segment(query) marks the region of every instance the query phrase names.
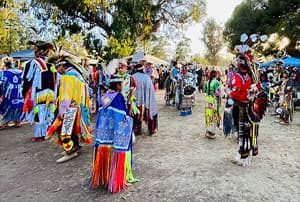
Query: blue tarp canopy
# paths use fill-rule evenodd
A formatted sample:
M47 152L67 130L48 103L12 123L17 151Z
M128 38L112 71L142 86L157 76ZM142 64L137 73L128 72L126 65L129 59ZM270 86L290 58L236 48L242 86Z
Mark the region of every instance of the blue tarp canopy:
M294 66L300 68L300 58L296 58L288 56L284 56L284 57L279 58L269 62L263 63L259 65L262 68L266 68L273 64L276 64L277 61L280 60L284 61L284 65L287 66Z
M33 50L29 49L30 50L27 50L16 52L11 53L10 57L14 58L15 59L27 60L32 59L35 57Z
M35 58L34 51L31 49L27 49L29 50L25 50L11 53L10 56L11 57L15 59L15 60L19 60L24 61L29 60ZM63 49L62 48L61 52L64 56L65 55L69 56L73 58L75 62L79 63L81 62L81 58L78 56L67 50ZM7 56L8 55L1 55L0 58Z
M15 59L25 60L29 60L34 58L35 57L34 54L33 50L29 49L30 50L25 50L11 53L9 56ZM4 55L0 55L0 59L1 58L8 56L7 54L2 54Z

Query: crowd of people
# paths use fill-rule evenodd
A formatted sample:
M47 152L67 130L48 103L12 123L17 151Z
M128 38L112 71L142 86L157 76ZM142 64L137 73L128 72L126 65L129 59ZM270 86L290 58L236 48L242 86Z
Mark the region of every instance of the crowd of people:
M249 51L244 53L240 53L235 61L226 68L224 72L211 67L202 68L201 66L185 65L175 62L167 72L167 76L165 80L166 93L165 95L166 105L170 105L177 106L181 111L180 115L183 116L190 114L194 105L193 96L191 101L188 105L189 108L188 113L181 113L186 110L185 102L189 97L186 92L186 88L190 87L193 88L191 95L198 89L198 92L203 92L206 94L205 105L205 115L206 137L212 139L216 138L217 131L223 127L223 132L226 137L231 134L239 141L239 150L232 162L242 165L249 165L251 157L257 155L258 151L258 147L257 142L259 123L262 119L266 110L267 106L274 106L275 110L275 114L278 119L274 121L286 125L292 120L294 105L294 101L297 96L296 90L299 86L300 70L294 67L286 67L283 61L278 60L275 65L268 68L260 68L254 63L252 54ZM191 82L188 81L192 77ZM226 105L222 106L223 102Z
M42 41L28 42L33 46L35 58L26 62L22 70L18 69L11 57L3 59L5 69L0 71L0 100L1 130L11 126L20 127L22 122L28 122L33 125L32 142L44 141L51 138L57 133L56 142L63 148L62 157L55 162L62 163L72 159L78 155L83 144L94 144L92 175L89 182L90 187L95 188L103 185L111 192L118 192L126 187L126 183L133 183L137 181L132 172L132 148L135 136L143 134L143 121L147 127L148 135L156 134L158 126L158 110L155 95L156 90L165 88L165 99L168 106L176 106L180 111L181 116L191 115L195 104L196 92L205 93L205 136L210 139L215 139L218 128L223 126L225 136L231 133L238 139L239 146L238 151L232 162L244 166L249 165L251 157L258 154L258 132L259 124L265 112L268 102L277 94L271 93L270 89L279 86L277 91L280 99L278 103L280 123L287 123L287 116L286 99L290 92L290 73L283 68L283 64L276 64L275 70L256 70L251 56L246 53L238 55L236 61L227 68L226 75L212 68L203 68L199 65L185 64L174 62L168 68L163 65L157 67L149 61L141 59L137 64L133 64L131 60L120 60L112 66L113 70L109 75L101 63L91 66L87 60L81 65L73 61L71 57L62 54L50 43ZM91 113L97 113L94 136L92 140ZM222 114L222 98L226 100L224 108L224 118ZM299 74L295 81L299 83ZM225 112L231 115L226 117ZM269 72L273 75L271 79Z
M62 157L55 162L62 163L72 159L80 154L79 152L83 144L89 144L94 143L93 171L90 180L90 187L105 186L110 192L118 192L128 183L137 181L133 176L131 169L132 165L132 146L134 139L134 132L137 136L142 134L142 122L146 123L149 135L153 135L157 132L158 118L157 104L155 99L153 78L146 73L146 61L142 61L138 64L134 65L119 62L114 68L115 72L109 76L100 64L95 67L90 66L86 60L84 66L77 63L70 57L62 54L50 43L42 41L35 42L29 42L33 47L35 58L26 62L22 71L15 66L13 59L8 57L3 59L5 68L0 71L0 94L1 130L10 127L20 127L22 122L28 122L33 125L32 142L44 141L51 138L57 133L56 142L63 148ZM97 113L95 129L95 137L93 142L91 131L91 115L93 111ZM128 67L131 67L132 74L128 74Z

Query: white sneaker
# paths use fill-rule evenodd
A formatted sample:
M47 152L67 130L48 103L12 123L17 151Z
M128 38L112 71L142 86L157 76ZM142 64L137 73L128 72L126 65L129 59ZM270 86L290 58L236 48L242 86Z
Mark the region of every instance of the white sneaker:
M233 164L238 164L239 163L241 159L241 155L238 153L236 153L236 154L231 161Z
M237 164L239 166L246 167L250 166L251 162L249 157L248 157L244 159L240 159Z
M69 155L66 154L62 157L57 160L56 163L62 163L72 159L78 156L78 152L75 152Z
M234 132L233 134L235 138L238 138L238 132Z
M246 159L240 159L237 161L237 165L240 166L244 167L246 163Z

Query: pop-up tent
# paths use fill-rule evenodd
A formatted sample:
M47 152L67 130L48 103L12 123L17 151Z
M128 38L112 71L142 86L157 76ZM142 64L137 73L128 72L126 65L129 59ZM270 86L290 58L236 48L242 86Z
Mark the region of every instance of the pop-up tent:
M281 60L283 61L285 66L294 66L300 68L300 58L296 58L288 56L284 56L284 57L279 58L269 62L263 63L259 65L262 68L266 68L273 64L276 64L277 61Z

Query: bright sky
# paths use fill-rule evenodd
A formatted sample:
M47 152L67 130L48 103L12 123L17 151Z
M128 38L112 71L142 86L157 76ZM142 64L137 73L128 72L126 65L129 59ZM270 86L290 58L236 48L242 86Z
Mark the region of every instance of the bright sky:
M210 18L210 17L214 18L217 22L218 23L224 25L226 22L230 17L235 7L243 1L244 0L206 0L207 2L207 17ZM193 54L198 53L203 54L204 52L204 46L200 39L202 36L202 25L199 23L192 26L187 30L186 35L187 37L191 38L192 41L191 46L193 53Z

